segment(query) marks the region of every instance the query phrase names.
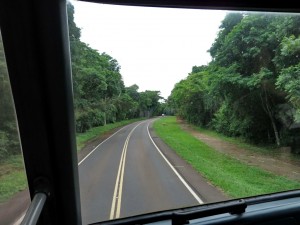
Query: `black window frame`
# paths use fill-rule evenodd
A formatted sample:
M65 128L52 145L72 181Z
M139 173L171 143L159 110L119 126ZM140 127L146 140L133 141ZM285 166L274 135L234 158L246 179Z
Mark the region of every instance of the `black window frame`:
M36 192L47 192L48 198L40 219L39 224L81 224L79 184L78 173L73 104L71 68L66 6L66 0L1 0L0 5L0 25L15 105L30 193L32 199ZM274 1L270 3L262 1L245 1L237 0L223 1L217 0L213 1L205 0L198 1L194 0L92 0L88 2L124 5L159 7L212 9L287 12L300 12L300 8L295 6L295 1Z

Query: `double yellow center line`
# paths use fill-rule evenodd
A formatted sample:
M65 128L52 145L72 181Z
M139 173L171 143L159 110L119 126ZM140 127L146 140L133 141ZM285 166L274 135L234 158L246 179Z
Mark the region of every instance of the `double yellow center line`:
M141 123L140 123L134 127L128 135L124 144L123 148L119 165L118 172L115 185L110 214L110 219L116 219L120 217L121 204L122 196L123 180L124 176L125 164L127 149L129 140L133 132Z

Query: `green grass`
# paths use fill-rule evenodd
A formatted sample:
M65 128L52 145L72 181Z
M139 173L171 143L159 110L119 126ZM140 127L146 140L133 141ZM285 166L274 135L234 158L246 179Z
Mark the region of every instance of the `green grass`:
M27 186L27 182L23 164L23 159L21 155L15 155L17 156L12 156L7 159L6 161L1 163L0 166L0 203L4 202L10 198L16 193L20 191L25 190Z
M126 120L110 124L105 125L107 126L101 126L92 128L86 132L84 133L80 133L76 135L77 149L79 152L88 142L93 140L107 132L108 132L116 128L121 127L128 124L145 119L143 118L139 118L137 119Z
M235 159L221 153L213 149L204 143L200 141L187 132L181 129L179 124L177 124L175 117L166 117L159 120L154 123L154 129L158 136L184 159L189 163L201 174L213 184L223 190L228 196L236 198L256 195L282 191L287 190L296 189L300 187L300 182L287 179L287 178L270 173L256 167L247 165Z

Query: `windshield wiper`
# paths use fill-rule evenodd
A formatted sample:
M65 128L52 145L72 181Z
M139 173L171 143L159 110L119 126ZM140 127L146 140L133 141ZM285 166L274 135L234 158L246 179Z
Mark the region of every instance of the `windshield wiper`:
M195 207L191 207L183 209L165 211L163 212L153 213L125 218L119 219L112 221L108 221L93 223L94 225L99 224L119 225L120 224L124 225L129 224L145 224L150 223L167 220L171 220L173 225L179 225L188 223L188 220L196 219L208 216L225 213L236 214L242 214L245 210L247 206L246 202L242 199L240 200L232 200L225 202L209 204L210 205L200 205Z
M181 212L177 212L173 213L171 220L172 220L172 225L177 225L188 224L188 221L193 219L197 219L205 217L210 216L226 213L235 214L240 214L244 213L247 206L246 202L242 199L237 201L225 202L220 204L204 207L199 209L188 211Z
M119 225L146 224L153 223L161 221L172 221L172 225L187 224L190 220L228 213L232 215L239 215L244 213L247 206L252 206L263 203L272 202L283 200L287 200L300 197L300 190L292 190L294 191L289 191L263 195L234 200L230 200L223 202L212 203L205 205L200 205L186 208L156 212L113 220L94 223L93 224ZM274 216L273 214L270 216Z

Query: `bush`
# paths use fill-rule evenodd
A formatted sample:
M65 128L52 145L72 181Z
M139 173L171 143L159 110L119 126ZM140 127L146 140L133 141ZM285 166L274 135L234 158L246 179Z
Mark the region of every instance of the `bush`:
M248 115L239 116L229 104L225 101L219 109L214 115L214 117L211 122L210 125L213 129L228 136L241 136L245 138L249 138L249 130L251 123L251 119Z
M89 110L85 112L82 112L77 116L76 121L76 132L81 133L85 132L89 129L96 126L101 126L105 124L105 116L104 112L99 111L95 110Z

